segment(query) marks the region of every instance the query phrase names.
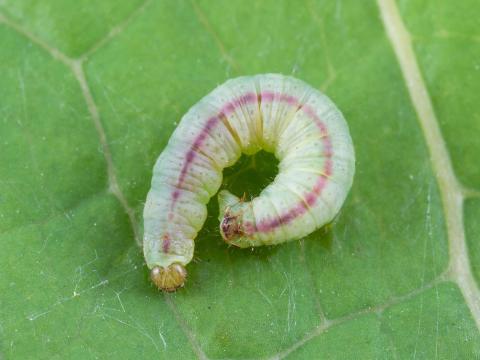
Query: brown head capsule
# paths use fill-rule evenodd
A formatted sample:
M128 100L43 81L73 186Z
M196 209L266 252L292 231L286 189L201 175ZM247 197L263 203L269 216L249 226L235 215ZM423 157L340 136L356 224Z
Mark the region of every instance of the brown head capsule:
M171 292L175 291L178 287L183 287L187 274L187 272L183 265L177 263L173 263L166 268L157 266L151 269L150 275L151 281L156 285L158 289L164 291Z

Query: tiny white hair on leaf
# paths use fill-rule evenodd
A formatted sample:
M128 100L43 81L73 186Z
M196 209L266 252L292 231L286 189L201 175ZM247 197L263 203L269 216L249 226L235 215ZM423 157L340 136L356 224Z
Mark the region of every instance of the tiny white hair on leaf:
M184 284L186 277L185 267L193 258L194 240L207 218L206 204L218 191L222 183L222 170L236 163L242 153L252 155L261 150L273 153L279 161L277 177L258 196L247 202L225 190L220 191L218 198L220 213L220 232L225 242L242 248L275 244L301 238L332 221L340 209L351 187L355 169L355 154L348 126L342 114L327 96L304 82L295 78L278 74L262 74L231 79L219 86L197 103L184 115L155 164L151 186L144 208L144 253L147 265L151 271L151 279L160 290L173 291Z

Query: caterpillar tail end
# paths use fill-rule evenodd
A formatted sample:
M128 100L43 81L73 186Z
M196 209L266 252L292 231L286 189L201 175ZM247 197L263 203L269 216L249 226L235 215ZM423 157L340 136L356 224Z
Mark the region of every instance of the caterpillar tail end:
M165 268L160 266L156 266L151 269L150 276L152 282L156 285L158 289L167 292L175 292L178 288L183 287L187 276L187 272L184 266L178 263L174 263Z
M241 199L226 190L221 190L218 195L219 210L220 232L225 242L232 244L232 240L238 235L239 231L239 227L237 221L237 216L233 215L231 211L233 206L241 202Z
M222 220L224 214L227 210L229 208L241 202L241 199L233 194L226 190L221 190L218 195L219 213L219 220Z

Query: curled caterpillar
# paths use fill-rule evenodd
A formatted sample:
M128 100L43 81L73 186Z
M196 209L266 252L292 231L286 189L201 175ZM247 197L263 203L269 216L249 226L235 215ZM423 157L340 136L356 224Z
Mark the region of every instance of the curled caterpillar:
M340 209L352 184L355 165L354 149L347 125L341 113L327 96L298 79L276 74L266 74L232 79L218 87L192 107L184 116L154 166L151 188L148 194L144 210L144 253L147 265L151 271L151 280L160 290L173 291L184 284L187 273L184 267L193 259L194 239L206 220L207 212L206 205L222 184L222 169L233 165L243 153L250 155L263 149L274 154L279 161L279 173L259 196L247 202L224 190L218 194L220 213L220 232L225 242L240 247L248 247L275 244L303 237L331 221Z

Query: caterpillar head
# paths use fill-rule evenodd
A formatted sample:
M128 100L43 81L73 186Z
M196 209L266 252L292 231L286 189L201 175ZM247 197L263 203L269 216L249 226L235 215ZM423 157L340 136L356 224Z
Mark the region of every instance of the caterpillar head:
M153 267L150 273L150 277L152 281L157 287L160 290L168 292L172 292L179 288L179 287L183 287L187 274L186 269L182 265L177 263L173 263L166 267L158 266Z

